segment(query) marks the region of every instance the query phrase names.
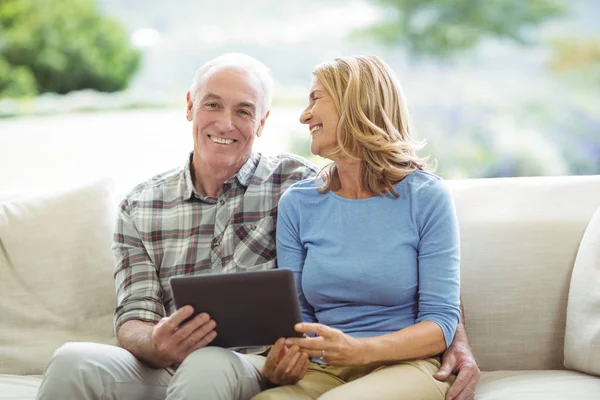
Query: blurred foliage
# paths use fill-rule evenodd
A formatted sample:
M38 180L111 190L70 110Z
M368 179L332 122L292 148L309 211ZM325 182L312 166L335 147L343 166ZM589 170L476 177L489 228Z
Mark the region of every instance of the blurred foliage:
M527 44L533 41L532 29L552 18L565 15L564 1L558 0L382 0L373 0L382 6L386 13L383 21L356 33L360 37L371 37L390 45L403 44L412 54L439 57L447 57L460 52L471 49L483 38L490 37L505 39L522 44Z
M563 91L560 96L552 97L552 93L561 92L558 84L551 88L527 98L515 98L503 105L473 99L464 105L447 106L443 104L416 110L416 119L424 121L419 126L421 135L427 137L429 144L423 151L439 161L439 174L446 178L463 178L600 174L600 116L597 111L600 107L600 97ZM426 117L435 114L435 119Z
M1 0L0 5L0 97L30 97L39 93L52 92L63 94L75 90L90 88L105 92L111 92L124 89L139 66L140 56L138 51L129 46L126 33L117 22L98 13L94 0Z
M559 76L564 78L581 88L590 89L596 91L600 90L600 38L594 37L587 38L563 37L551 41L554 53L549 63L550 70Z

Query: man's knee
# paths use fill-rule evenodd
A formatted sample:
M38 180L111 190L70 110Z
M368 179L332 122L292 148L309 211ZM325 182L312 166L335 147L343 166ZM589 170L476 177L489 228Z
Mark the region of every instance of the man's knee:
M62 346L55 351L51 357L49 365L54 365L59 364L62 366L68 367L75 368L82 363L87 362L89 358L85 351L85 345L87 345L83 343L71 342L67 342Z
M103 364L102 360L107 352L103 351L105 345L89 343L84 343L68 342L56 350L50 360L46 368L44 375L38 394L38 399L55 398L58 393L64 393L66 398L76 398L80 392L95 392L102 389L101 377L102 373L100 369Z
M239 362L236 355L230 350L217 347L205 347L194 352L187 356L178 369L177 374L186 373L190 372L196 376L196 373L200 371L219 376L223 374L228 374L235 373Z
M260 392L259 374L250 363L242 361L241 357L230 350L216 347L204 347L187 356L174 375L168 390L168 398L187 395L194 393L204 393L204 398L219 399L248 399L253 395Z

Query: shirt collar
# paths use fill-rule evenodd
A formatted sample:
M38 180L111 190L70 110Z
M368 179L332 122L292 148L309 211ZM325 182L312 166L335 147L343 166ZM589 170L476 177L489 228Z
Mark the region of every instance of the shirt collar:
M233 180L237 180L241 186L247 187L255 173L261 157L259 153L252 153L248 159L234 176L225 181L224 185L230 184ZM191 168L193 153L190 153L190 156L188 157L184 167L184 178L183 193L186 200L190 199L194 194L199 198L206 201L208 198L194 188L192 177Z

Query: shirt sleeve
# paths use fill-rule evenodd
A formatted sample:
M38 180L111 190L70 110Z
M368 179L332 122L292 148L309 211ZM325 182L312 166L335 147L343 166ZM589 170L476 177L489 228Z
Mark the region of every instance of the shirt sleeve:
M306 251L300 239L299 230L299 217L294 207L294 201L293 190L288 190L281 198L279 202L278 209L276 237L278 268L291 270L294 275L295 284L303 320L305 322L318 322L315 316L314 309L309 303L304 295L302 285L302 274L304 263L306 256Z
M122 324L130 320L137 320L157 323L165 314L165 310L161 300L162 294L157 269L149 256L132 219L130 206L126 198L121 204L117 219L116 230L114 235L112 249L116 262L114 274L117 297L117 305L114 316L115 334Z
M442 328L447 348L452 343L460 315L460 244L458 222L451 194L442 180L434 180L424 185L417 191L417 212L416 219L419 230L418 261L419 278L418 285L419 289L417 322L428 320L436 323Z

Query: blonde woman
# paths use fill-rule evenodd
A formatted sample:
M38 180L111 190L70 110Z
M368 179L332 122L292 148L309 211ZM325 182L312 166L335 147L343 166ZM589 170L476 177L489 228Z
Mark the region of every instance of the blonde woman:
M276 241L279 267L294 271L304 322L295 328L309 335L303 339L287 339L286 344L308 355L312 360L302 379L295 384L267 390L253 399L378 399L443 400L452 380L441 382L432 377L440 367L439 356L452 342L459 319L459 233L452 199L442 180L426 170L426 160L417 157L418 144L413 141L407 108L400 86L390 69L380 58L373 56L356 56L336 59L316 67L308 105L301 116L301 123L308 125L312 137L311 152L333 161L318 177L294 184L282 197L279 203Z

